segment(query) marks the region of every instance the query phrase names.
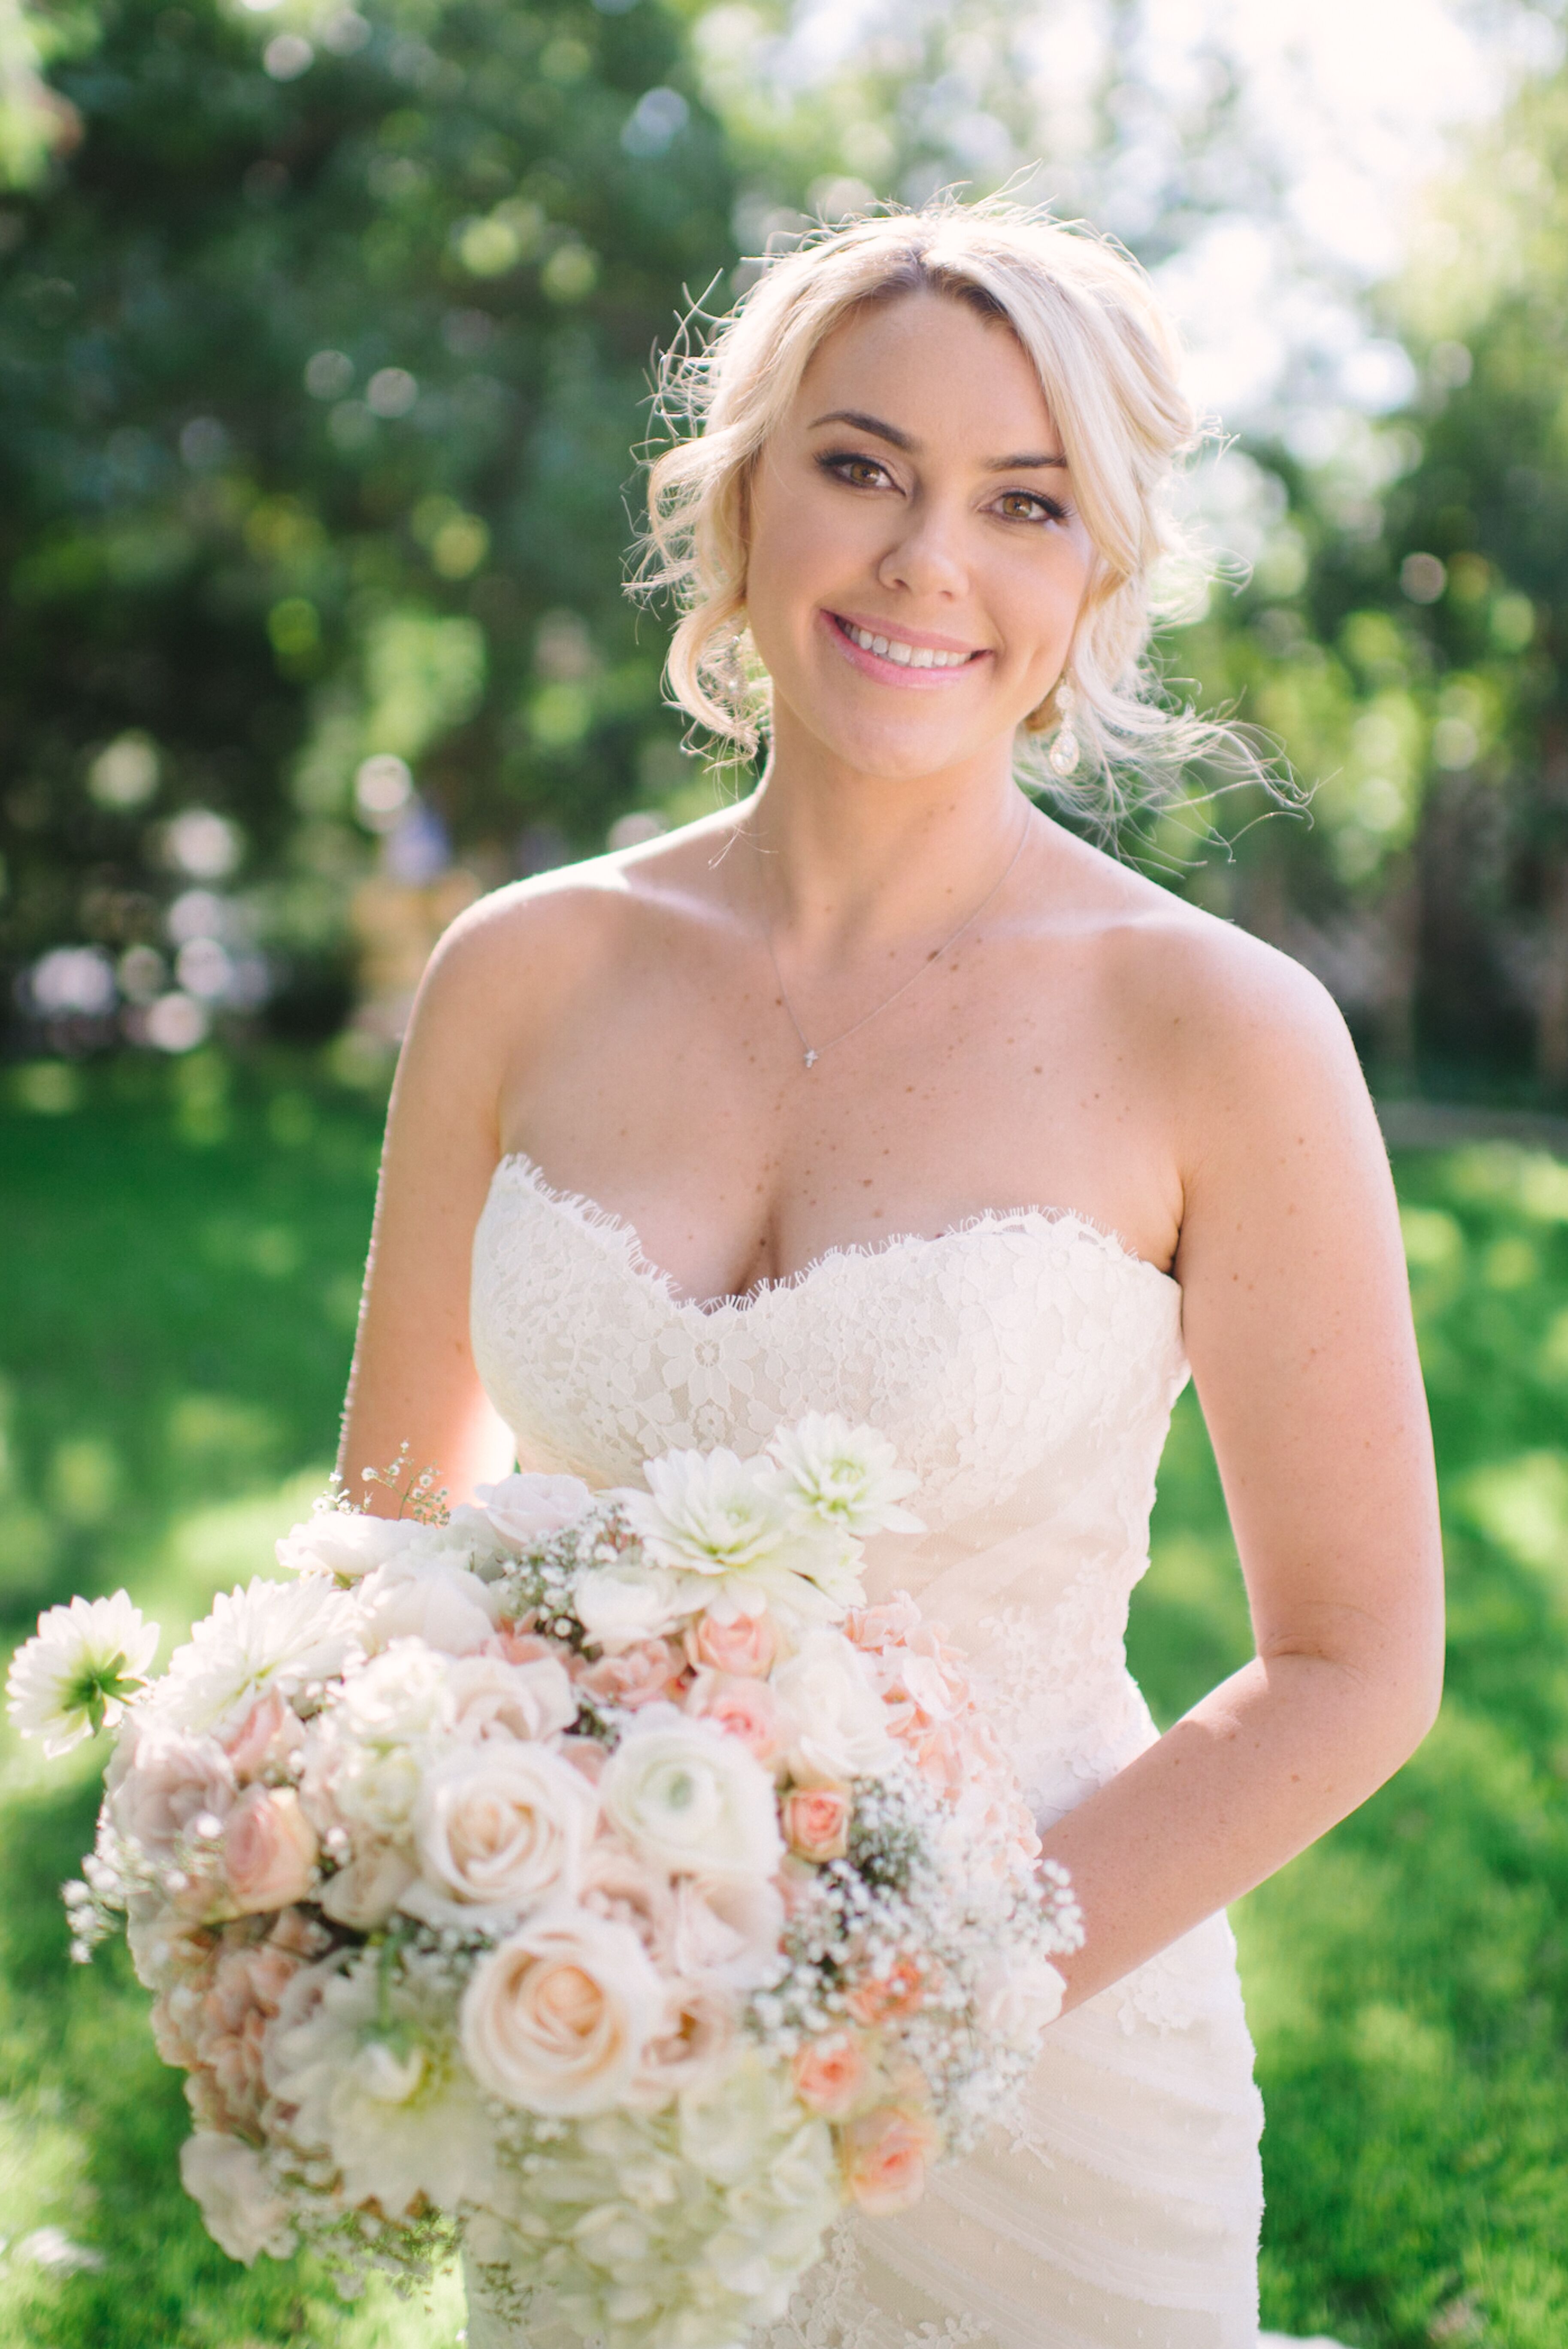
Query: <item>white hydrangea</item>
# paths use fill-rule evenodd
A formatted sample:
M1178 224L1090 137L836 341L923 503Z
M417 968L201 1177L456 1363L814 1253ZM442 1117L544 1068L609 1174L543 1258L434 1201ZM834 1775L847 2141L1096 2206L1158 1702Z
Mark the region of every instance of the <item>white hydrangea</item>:
M350 1675L313 1729L304 1782L307 1800L324 1814L330 1813L383 1842L407 1837L422 1784L437 1753L444 1748L454 1728L455 1709L446 1659L414 1640L398 1641Z
M249 2266L263 2251L278 2259L289 2257L296 2244L287 2204L278 2191L261 2153L236 2137L202 2128L183 2143L179 2165L185 2189L199 2205L210 2236L232 2258Z
M294 2108L288 2133L302 2148L325 2150L341 2174L340 2194L350 2204L374 2198L389 2218L403 2215L422 2193L441 2208L491 2196L495 2180L493 2137L480 2095L455 2041L449 1999L425 1994L418 1982L392 1972L382 1982L378 1952L368 1949L346 1966L336 1956L297 1974L267 2035L263 2064L267 2085L282 2105Z
M160 1638L158 1627L147 1623L124 1590L91 1602L77 1596L67 1605L53 1607L40 1617L37 1633L17 1651L7 1679L8 1713L21 1735L39 1740L50 1758L63 1754L102 1727L117 1725L139 1690Z
M257 1699L273 1689L290 1698L340 1673L356 1640L359 1616L354 1595L315 1575L287 1584L254 1577L247 1588L219 1595L208 1617L194 1627L189 1642L176 1651L153 1702L159 1718L182 1729L220 1733L234 1723Z

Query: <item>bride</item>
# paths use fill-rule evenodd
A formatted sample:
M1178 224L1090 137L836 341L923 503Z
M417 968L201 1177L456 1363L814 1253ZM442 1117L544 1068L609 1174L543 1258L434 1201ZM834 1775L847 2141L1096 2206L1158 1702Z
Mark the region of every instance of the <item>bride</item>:
M1256 2341L1261 2113L1224 1908L1365 1799L1411 1752L1433 1719L1440 1681L1440 1561L1429 1444L1387 1164L1350 1041L1322 988L1285 957L1169 895L1049 819L1014 780L1031 743L1085 803L1117 750L1181 756L1202 730L1161 710L1140 667L1171 470L1193 435L1169 328L1143 276L1096 238L996 202L856 222L773 264L686 375L698 427L654 469L654 543L684 606L669 677L692 716L733 740L767 739L762 782L740 804L649 844L497 892L453 926L428 972L396 1084L341 1464L351 1484L407 1441L458 1496L511 1461L613 1485L670 1444L758 1451L778 1424L817 1408L874 1422L918 1473L924 1532L872 1545L872 1597L906 1588L965 1645L1088 1930L1022 2116L934 2181L912 2214L845 2229L767 2348L1245 2349ZM1122 1640L1170 1411L1191 1367L1219 1461L1251 1604L1257 1655L1161 1737L1126 1671ZM473 2349L517 2338L476 2306ZM529 2344L568 2338L542 2309Z

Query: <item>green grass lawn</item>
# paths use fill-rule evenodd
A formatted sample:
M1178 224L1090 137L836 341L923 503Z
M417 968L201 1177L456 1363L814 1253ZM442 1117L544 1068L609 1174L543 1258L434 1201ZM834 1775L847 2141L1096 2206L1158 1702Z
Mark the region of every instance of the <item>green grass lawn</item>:
M1398 1170L1444 1484L1452 1604L1449 1691L1440 1726L1415 1762L1355 1819L1242 1907L1236 1918L1266 2104L1265 2323L1386 2349L1449 2343L1558 2349L1568 2334L1568 1167L1490 1144L1406 1160ZM236 1076L205 1057L170 1068L126 1064L76 1085L15 1079L0 1116L5 1232L0 1278L0 1635L23 1637L41 1603L126 1583L174 1639L220 1587L269 1567L270 1543L318 1487L333 1447L370 1208L379 1113L372 1103L294 1068ZM375 2294L346 2312L322 2272L261 2261L248 2275L211 2245L178 2186L174 2152L186 2127L178 2077L155 2059L139 1992L119 1948L73 1970L56 1891L91 1837L93 1767L38 1767L0 1730L0 2349L446 2349L463 2320L449 2287L430 2312ZM1133 1609L1133 1663L1165 1721L1247 1652L1246 1609L1200 1417L1186 1398L1162 1469L1153 1568Z

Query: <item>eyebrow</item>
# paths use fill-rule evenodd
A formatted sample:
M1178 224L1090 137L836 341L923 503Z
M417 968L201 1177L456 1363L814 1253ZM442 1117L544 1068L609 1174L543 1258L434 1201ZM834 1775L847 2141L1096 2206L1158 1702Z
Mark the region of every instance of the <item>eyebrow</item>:
M814 419L809 429L836 423L847 425L881 440L902 451L912 454L918 450L919 441L895 426L862 411L839 409ZM1021 452L984 460L983 470L993 472L1050 468L1068 470L1068 460L1063 454L1045 452Z

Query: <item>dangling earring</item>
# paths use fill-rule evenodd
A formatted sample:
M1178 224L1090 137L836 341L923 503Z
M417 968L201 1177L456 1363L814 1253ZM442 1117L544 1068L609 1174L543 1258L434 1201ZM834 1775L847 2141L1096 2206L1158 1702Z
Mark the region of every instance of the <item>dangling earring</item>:
M1047 763L1054 775L1064 781L1074 772L1079 761L1080 747L1071 721L1078 698L1070 683L1061 682L1057 688L1055 698L1058 726L1047 754Z

